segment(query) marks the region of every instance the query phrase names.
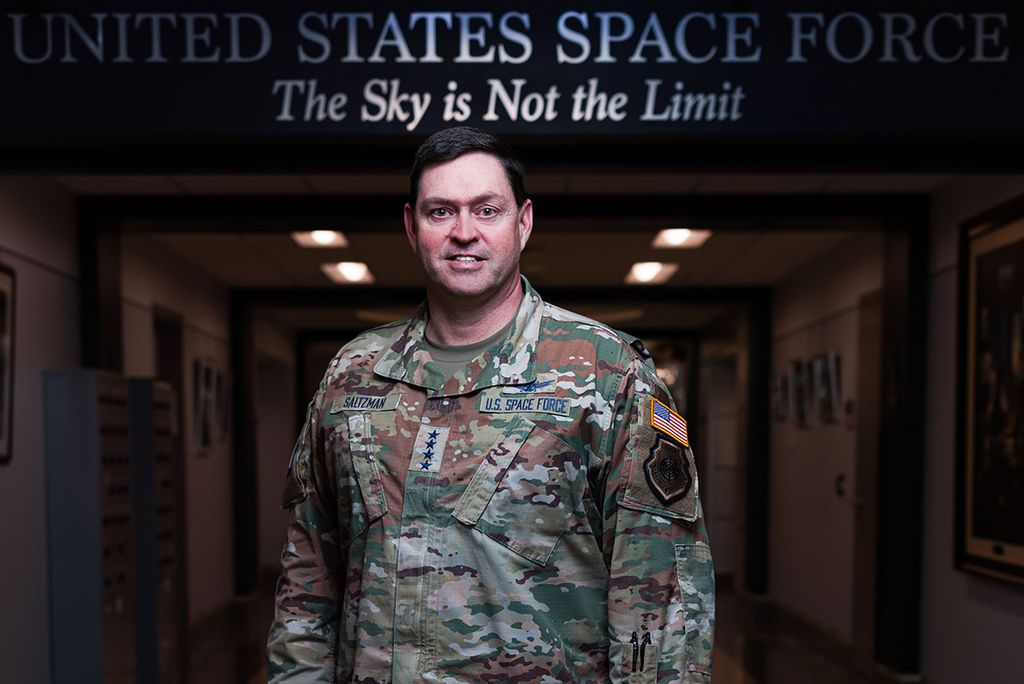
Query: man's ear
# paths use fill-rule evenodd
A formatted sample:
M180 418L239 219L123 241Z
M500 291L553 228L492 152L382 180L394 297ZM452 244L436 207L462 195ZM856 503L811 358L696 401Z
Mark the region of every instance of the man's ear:
M407 202L404 207L403 214L405 232L413 252L418 255L416 236L416 229L414 217L414 208Z
M532 233L533 221L532 201L528 198L518 212L518 223L517 227L520 235L520 251L524 249Z

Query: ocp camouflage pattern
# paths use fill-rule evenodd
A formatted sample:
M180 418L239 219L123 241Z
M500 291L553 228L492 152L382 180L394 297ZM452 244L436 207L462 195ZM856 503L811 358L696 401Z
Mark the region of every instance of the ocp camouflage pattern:
M710 682L714 621L714 579L691 450L683 450L693 480L683 497L665 505L653 497L642 467L653 428L641 421L643 401L672 402L650 362L629 345L634 340L601 324L545 303L524 278L525 297L508 337L445 381L424 346L426 306L408 319L365 332L336 354L312 402L289 469L285 505L291 513L268 649L268 681L332 681L371 684L418 682Z

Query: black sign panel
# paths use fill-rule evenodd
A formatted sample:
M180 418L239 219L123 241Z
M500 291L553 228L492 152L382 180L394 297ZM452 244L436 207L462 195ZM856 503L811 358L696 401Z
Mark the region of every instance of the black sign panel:
M813 136L836 140L864 137L1020 139L1024 117L1021 56L1024 9L1014 0L855 2L764 1L556 2L273 2L218 2L27 3L7 5L0 16L0 75L6 102L0 110L0 144L26 144L132 138L170 141L197 137L297 139L316 136L421 135L449 125L470 124L505 133L560 135L620 134L724 138Z

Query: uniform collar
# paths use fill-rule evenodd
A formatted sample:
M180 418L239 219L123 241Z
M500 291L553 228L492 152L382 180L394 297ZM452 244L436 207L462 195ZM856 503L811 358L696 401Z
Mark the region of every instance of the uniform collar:
M491 347L446 381L431 357L424 339L428 315L427 302L422 303L399 334L387 348L374 368L374 372L385 377L432 390L431 396L448 396L466 394L488 387L530 383L536 379L536 353L543 312L543 301L525 277L521 276L524 296L508 335Z

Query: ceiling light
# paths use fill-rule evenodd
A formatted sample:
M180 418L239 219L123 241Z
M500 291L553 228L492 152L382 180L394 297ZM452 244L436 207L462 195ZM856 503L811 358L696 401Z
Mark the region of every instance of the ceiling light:
M625 279L626 284L658 284L666 282L678 269L677 265L672 263L652 262L638 262L633 265L630 270Z
M343 248L348 247L349 243L344 234L338 231L326 230L315 230L309 231L291 232L294 241L300 246L308 248Z
M658 248L667 248L672 249L685 248L690 249L700 247L711 235L711 231L707 230L695 230L684 228L673 228L659 231L652 242L652 246Z
M368 284L374 282L374 277L366 264L362 262L338 262L336 263L327 263L321 265L321 270L329 279L338 284Z

